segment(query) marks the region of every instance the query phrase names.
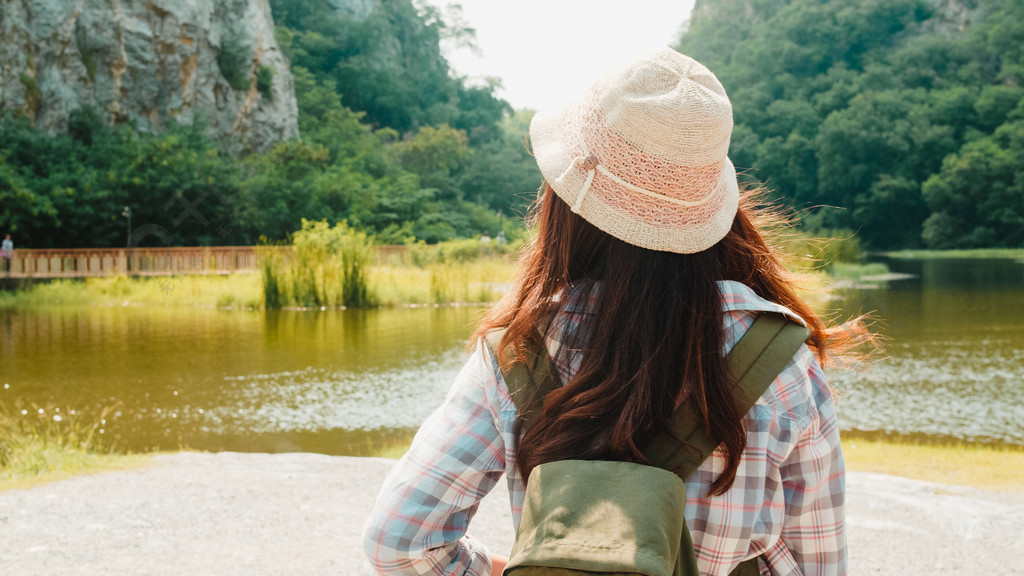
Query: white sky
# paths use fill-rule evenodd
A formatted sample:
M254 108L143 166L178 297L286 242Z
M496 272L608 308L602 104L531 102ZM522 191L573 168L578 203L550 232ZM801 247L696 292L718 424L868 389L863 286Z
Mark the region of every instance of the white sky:
M498 76L504 87L497 95L507 100L514 108L550 109L581 95L588 85L608 69L629 62L658 47L674 44L684 22L688 20L695 0L519 0L510 2L495 0L454 0L463 7L463 14L467 25L476 29L477 44L482 51L482 59L467 50L446 51L446 56L455 73L473 78ZM426 0L435 5L444 6L452 0Z

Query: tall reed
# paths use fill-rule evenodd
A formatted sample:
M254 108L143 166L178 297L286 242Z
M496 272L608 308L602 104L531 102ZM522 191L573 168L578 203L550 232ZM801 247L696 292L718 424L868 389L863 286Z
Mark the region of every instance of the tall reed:
M275 309L281 308L286 299L284 292L285 287L282 281L283 265L283 255L277 247L269 243L265 237L261 237L256 250L262 282L264 302L264 308Z
M373 304L369 288L367 272L374 259L374 253L372 244L365 233L351 230L342 237L341 253L342 263L342 304L347 307L365 308Z
M300 230L292 234L292 250L282 247L267 247L261 250L261 269L265 299L265 307L269 309L293 306L312 308L317 307L369 307L376 303L367 278L367 272L373 261L374 251L372 243L366 234L352 229L343 221L332 227L325 221L309 221L304 219Z

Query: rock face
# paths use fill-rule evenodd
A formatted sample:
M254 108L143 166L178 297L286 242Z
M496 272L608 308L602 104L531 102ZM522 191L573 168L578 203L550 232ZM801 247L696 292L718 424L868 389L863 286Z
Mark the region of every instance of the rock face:
M173 122L189 125L203 121L209 134L233 152L264 151L279 141L298 137L296 100L289 64L276 43L269 0L0 0L0 111L29 117L37 128L52 132L65 130L71 112L87 106L111 123L132 122L142 132L159 133Z

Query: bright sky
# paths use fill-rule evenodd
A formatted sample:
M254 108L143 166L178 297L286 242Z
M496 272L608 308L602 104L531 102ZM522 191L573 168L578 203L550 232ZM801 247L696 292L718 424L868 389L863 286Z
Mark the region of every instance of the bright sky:
M476 29L477 43L483 53L481 58L464 49L445 54L456 73L474 78L498 76L505 89L497 93L515 108L550 109L579 96L590 83L610 68L627 63L658 47L674 44L684 22L688 20L695 0L519 0L512 2L493 0L456 0L462 7L466 24ZM451 0L427 0L438 6L447 5Z

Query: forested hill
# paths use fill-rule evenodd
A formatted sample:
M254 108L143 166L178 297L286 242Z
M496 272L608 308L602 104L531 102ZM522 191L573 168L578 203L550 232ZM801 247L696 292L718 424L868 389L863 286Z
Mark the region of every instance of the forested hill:
M730 156L750 179L762 181L794 207L835 206L813 210L812 226L855 229L872 248L1023 246L1024 237L1024 2L1013 0L699 0L688 28L677 48L703 62L719 76L732 99L736 125Z
M412 0L269 0L205 0L190 12L159 9L166 1L148 3L128 26L99 26L111 4L97 0L18 0L0 15L0 38L19 38L50 26L64 35L41 35L46 50L54 37L60 40L51 52L72 56L45 60L8 44L0 68L19 77L0 97L0 157L0 233L11 232L19 248L124 246L126 238L125 206L131 213L133 245L251 244L263 237L283 241L306 220L345 221L387 243L467 237L504 228L511 237L523 228L516 217L535 194L541 175L523 145L526 117L494 96L495 85L474 85L452 76L439 48L442 39L472 41L472 31L459 23L458 13L445 13ZM224 103L239 101L256 110L297 101L298 135L256 142L241 149L215 127ZM212 98L196 98L186 116L173 107L193 85L177 82L199 62L196 90L212 87ZM141 114L112 114L108 94L140 102ZM125 85L108 86L126 71L134 78L156 78L142 90ZM287 57L290 70L266 67L267 44ZM224 6L265 15L259 19L233 18ZM197 26L211 19L215 27L195 41ZM46 122L56 100L59 94L60 121ZM274 23L274 39L254 28ZM76 14L70 25L58 17L63 11ZM47 87L56 77L72 89Z

